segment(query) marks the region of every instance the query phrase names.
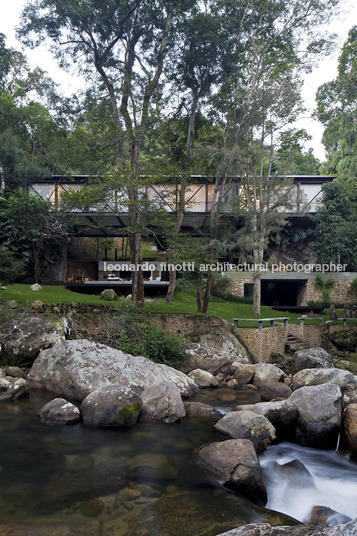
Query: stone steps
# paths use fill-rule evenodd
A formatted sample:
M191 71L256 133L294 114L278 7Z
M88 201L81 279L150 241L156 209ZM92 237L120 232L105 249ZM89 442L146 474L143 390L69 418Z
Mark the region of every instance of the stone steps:
M307 349L309 346L300 339L291 334L288 334L287 339L286 346L286 350L291 352L293 353L299 350Z

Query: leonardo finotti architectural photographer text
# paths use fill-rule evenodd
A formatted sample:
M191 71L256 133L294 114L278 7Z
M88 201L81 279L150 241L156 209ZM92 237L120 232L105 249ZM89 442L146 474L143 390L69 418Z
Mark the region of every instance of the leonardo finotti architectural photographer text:
M134 272L139 270L146 271L158 270L163 271L192 272L196 270L203 272L211 271L220 272L270 272L274 273L281 272L300 272L305 273L316 272L320 273L333 272L343 272L347 269L347 264L326 263L322 264L313 263L309 264L298 263L297 262L286 264L280 262L275 264L264 263L260 264L248 263L234 264L226 262L220 263L220 262L204 264L198 264L196 268L195 262L185 262L176 264L163 262L159 263L145 262L141 264L119 263L104 262L104 272L118 272L122 270Z

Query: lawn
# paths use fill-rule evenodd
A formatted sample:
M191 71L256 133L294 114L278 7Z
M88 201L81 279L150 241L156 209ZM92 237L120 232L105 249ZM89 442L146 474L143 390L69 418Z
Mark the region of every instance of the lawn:
M22 308L29 308L34 300L40 299L44 304L62 304L69 303L104 304L114 307L119 303L100 300L99 295L89 295L77 293L69 290L62 286L54 286L44 285L42 290L38 292L33 292L29 285L19 284L8 285L6 290L0 291L0 301L16 300L17 304ZM156 299L153 303L145 304L145 311L153 313L168 313L197 314L196 301L194 292L176 292L171 305L166 305L163 298ZM254 318L251 304L244 304L222 300L221 298L212 297L209 305L208 314L219 317L232 323L232 318ZM267 306L262 306L260 317L273 318L277 317L288 316L290 323L299 323L298 315L276 311ZM255 323L240 323L241 327L256 327ZM324 311L324 319L329 320L328 311ZM308 323L318 323L318 320L309 319ZM339 317L343 317L343 310L337 311Z
M80 294L69 290L62 286L57 286L43 285L42 290L37 292L30 289L30 285L20 284L15 284L11 285L7 285L6 290L0 290L0 300L2 301L15 300L20 307L27 308L36 300L40 300L45 304L62 304L74 302L78 303L97 304L105 304L112 305L116 302L111 302L100 300L99 296L93 295Z

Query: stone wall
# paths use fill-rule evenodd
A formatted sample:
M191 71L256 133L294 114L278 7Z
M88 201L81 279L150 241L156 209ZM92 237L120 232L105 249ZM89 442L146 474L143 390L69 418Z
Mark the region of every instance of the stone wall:
M324 279L335 279L334 285L330 290L330 299L333 303L340 304L349 304L356 303L357 299L357 295L351 291L351 283L356 274L355 273L347 274L352 278L339 278L343 274L325 274ZM302 280L298 290L297 301L297 305L307 306L310 301L318 302L323 302L323 297L321 291L318 290L315 285L315 274L306 275L307 280ZM244 297L244 284L248 283L253 284L253 275L242 278L240 277L230 277L230 291L234 296ZM267 281L263 273L263 281ZM294 279L294 274L291 274L291 279ZM279 280L283 282L284 278ZM281 274L277 274L278 278Z
M351 280L340 280L336 279L333 286L330 290L330 302L338 304L351 304L357 302L357 295L351 291ZM322 292L317 289L315 283L315 279L309 279L302 288L299 297L298 305L308 305L309 301L322 302L323 298Z
M232 329L232 324L224 320L217 317L208 315L180 314L150 313L148 314L150 321L158 327L170 334L177 334L185 338L190 338L194 342L198 341L203 336L211 333L216 329L224 328L229 331Z
M234 330L238 337L246 347L255 362L269 362L272 353L285 353L285 346L287 339L287 327L283 326L275 326L273 327L266 327L261 330L253 328L237 328Z
M248 283L252 284L253 282L253 277L247 278L249 277L245 278L237 278L235 279L233 278L229 280L230 282L229 291L235 296L244 297L244 284Z

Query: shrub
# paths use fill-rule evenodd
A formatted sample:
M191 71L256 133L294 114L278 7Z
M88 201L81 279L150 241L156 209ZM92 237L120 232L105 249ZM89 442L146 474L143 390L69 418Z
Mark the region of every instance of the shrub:
M316 288L322 293L323 300L325 304L330 302L330 291L333 286L334 286L335 282L334 280L330 279L326 280L324 279L319 275L317 275L315 279L315 284Z
M177 335L170 335L150 322L142 311L131 303L120 299L118 307L114 309L105 325L105 329L102 330L99 342L133 355L146 357L157 363L162 363L171 366L180 366L187 357L184 349L185 345L184 339Z

